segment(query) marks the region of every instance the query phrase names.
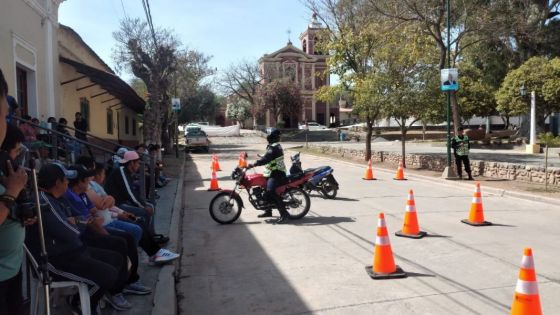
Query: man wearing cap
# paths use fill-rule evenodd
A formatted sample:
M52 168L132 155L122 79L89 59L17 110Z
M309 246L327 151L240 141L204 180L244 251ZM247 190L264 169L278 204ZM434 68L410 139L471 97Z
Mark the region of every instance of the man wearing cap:
M119 272L126 264L121 255L114 251L86 246L81 239L81 233L77 225L73 224L71 206L63 197L68 187L68 179L76 179L78 175L76 171L68 170L58 163L53 163L42 167L38 175L38 185L41 190L40 198L44 231L45 244L49 262L48 269L51 276L55 279L77 281L85 283L90 287L91 313L95 315L99 314L97 306L99 301L105 293L120 285ZM29 231L26 242L31 252L36 258L40 256L40 243L39 230L35 225ZM76 310L78 303L78 299L70 299L70 305Z
M470 144L468 136L464 134L464 128L459 126L457 136L452 139L451 145L454 150L457 172L459 179L462 179L462 163L468 176L468 180L474 180L471 170L470 165L470 161L468 156L470 148Z
M160 234L155 233L153 216L155 211L154 206L146 202L134 193L133 188L133 180L132 176L139 171L141 161L137 152L133 151L127 151L124 155L120 162L121 166L113 170L107 179L105 185L105 189L108 195L114 196L115 204L122 209L144 219L147 224L148 232L153 236L155 241L159 243L164 243L170 239Z

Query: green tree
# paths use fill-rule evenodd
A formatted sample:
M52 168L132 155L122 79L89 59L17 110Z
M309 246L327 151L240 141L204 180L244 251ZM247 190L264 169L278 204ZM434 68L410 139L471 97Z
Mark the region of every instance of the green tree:
M406 168L406 136L408 131L413 124L423 119L429 119L433 117L424 114L432 110L441 108L433 99L438 99L437 95L442 95L438 91L439 77L435 67L437 63L437 56L433 54L429 40L425 37L413 36L418 30L414 27L408 27L403 34L394 34L379 52L373 66L377 74L385 77L385 85L383 89L389 98L384 106L384 116L393 117L399 126L401 133L401 143L402 163ZM398 50L398 54L393 53Z
M369 160L371 156L371 143L374 122L378 119L387 96L384 87L384 76L376 74L373 66L376 50L383 46L386 39L386 34L395 29L381 16L372 17L371 11L368 7L368 0L339 1L327 0L307 0L308 6L326 26L326 30L319 36L319 50L329 52L328 71L340 78L341 90L347 91L353 100L353 113L359 116L366 124L366 150L365 159ZM318 96L326 100L330 97L328 90L323 90Z
M233 101L227 104L226 113L226 118L233 120L242 125L244 121L252 116L251 109L251 104L247 101L243 99L235 98L234 97Z
M203 121L209 121L213 122L216 111L220 104L220 101L216 94L210 90L210 88L203 86L197 90L195 94L185 100L180 113L179 114L179 123L185 123Z
M292 116L299 115L301 111L303 100L298 86L290 80L284 79L278 79L265 84L259 89L258 98L261 108L266 111L269 111L272 116L276 119L278 125L281 121L281 114Z
M527 114L529 111L529 98L520 96L520 89L523 85L528 92L535 91L536 97L537 125L540 130L544 129L546 118L552 113L560 110L560 58L556 58L549 60L544 57L533 57L521 65L520 67L509 72L505 78L500 88L496 93L497 109L500 113L511 116Z

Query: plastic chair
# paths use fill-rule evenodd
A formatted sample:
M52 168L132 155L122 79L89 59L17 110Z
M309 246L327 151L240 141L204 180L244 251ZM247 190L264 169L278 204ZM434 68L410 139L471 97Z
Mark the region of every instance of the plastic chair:
M31 315L35 315L44 314L44 304L39 302L45 298L43 296L44 292L42 286L42 276L39 271L38 263L25 245L24 246L28 263L30 264L32 271L31 279L32 287L31 291L30 312ZM76 288L79 294L82 313L82 315L91 315L90 296L88 287L85 283L74 281L52 281L50 287L52 290L67 288Z

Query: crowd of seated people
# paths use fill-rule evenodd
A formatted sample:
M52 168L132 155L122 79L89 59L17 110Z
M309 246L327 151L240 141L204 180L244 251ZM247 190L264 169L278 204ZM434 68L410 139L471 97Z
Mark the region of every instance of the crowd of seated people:
M154 226L155 205L148 203L138 190L137 178L146 174L138 174L142 154L132 151L122 151L122 157L111 167L97 161L91 156L77 156L74 164L70 165L55 161L43 164L38 171L37 180L45 243L48 260L47 270L54 281L79 281L88 285L90 294L91 314L100 314L99 306L102 299L117 311L132 309L133 305L126 298L127 294L146 295L153 291L143 284L138 270L140 249L148 255L150 264L159 265L175 261L180 255L163 248L169 238L156 232ZM27 117L16 126L17 120L12 118L8 124L9 105L7 100L8 86L0 69L0 294L0 314L23 315L22 278L22 266L24 259L24 242L36 260L41 261L40 230L37 223L35 202L32 197L33 187L29 180L24 161L20 159L27 143L43 141L36 127L40 122ZM67 296L66 303L76 313L81 314L79 295ZM64 121L62 117L57 123L58 128L64 127Z

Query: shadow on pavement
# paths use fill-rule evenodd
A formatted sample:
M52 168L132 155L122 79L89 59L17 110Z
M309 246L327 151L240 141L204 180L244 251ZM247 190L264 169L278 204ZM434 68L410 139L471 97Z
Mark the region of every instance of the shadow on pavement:
M307 216L299 220L294 220L290 221L290 224L297 225L305 225L309 226L318 225L326 225L343 223L350 222L355 222L355 219L350 217L338 217L332 216L328 217L316 216L317 217L311 216Z
M196 209L207 208L215 193L206 191L209 178L209 171L203 170L203 177L193 160L201 161L205 157L197 155L196 157L187 156L185 168L185 189L183 225L181 229L182 253L179 270L177 274L177 289L179 310L179 314L241 314L308 313L310 310L286 277L283 271L279 270L276 264L260 240L256 238L251 229L258 229L262 221L243 221L245 211L253 211L245 208L239 220L230 225L221 225L212 220L207 211L197 211ZM219 183L222 188L233 188L233 181L229 180ZM267 239L266 242L276 242L276 239Z

